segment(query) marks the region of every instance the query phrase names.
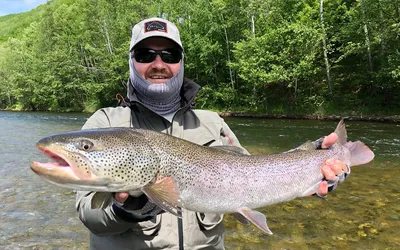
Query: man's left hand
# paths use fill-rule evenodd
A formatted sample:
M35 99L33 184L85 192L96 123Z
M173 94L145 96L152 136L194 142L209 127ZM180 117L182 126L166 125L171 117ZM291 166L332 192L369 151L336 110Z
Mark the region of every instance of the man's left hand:
M318 189L317 195L321 197L323 197L327 195L328 191L328 181L333 182L334 182L336 186L337 184L343 180L337 176L340 176L344 174L349 172L348 168L342 161L338 160L328 160L324 162L324 163L321 167L322 174L323 174L326 180L322 181L319 186ZM323 140L321 147L323 149L328 148L334 144L338 139L338 137L336 133L331 133L330 135L326 136Z

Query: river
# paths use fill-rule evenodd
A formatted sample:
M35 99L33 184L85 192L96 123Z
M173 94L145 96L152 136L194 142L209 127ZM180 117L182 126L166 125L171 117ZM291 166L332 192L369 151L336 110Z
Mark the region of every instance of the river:
M267 216L268 224L274 235L268 236L253 226L240 225L230 214L225 217L226 234L225 240L227 249L387 249L400 249L400 186L399 181L400 157L400 124L390 123L358 122L347 122L348 139L364 141L375 153L376 157L372 163L353 168L350 177L325 199L306 197L260 209ZM31 161L48 161L35 146L35 142L46 135L79 129L86 120L89 115L77 113L41 113L0 111L0 137L2 144L0 151L2 162L0 169L0 249L88 249L88 232L78 219L74 204L74 195L72 191L49 184L34 174L29 168ZM295 147L308 140L312 140L333 131L337 121L225 118L241 142L252 154L262 154L283 152Z

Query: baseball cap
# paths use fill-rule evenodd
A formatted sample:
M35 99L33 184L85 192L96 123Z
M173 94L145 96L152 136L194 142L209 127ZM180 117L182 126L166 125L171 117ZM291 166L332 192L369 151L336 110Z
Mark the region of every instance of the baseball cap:
M131 51L137 44L145 39L152 37L164 37L169 39L175 42L183 51L183 47L181 42L178 28L171 22L165 19L153 17L148 19L143 20L135 25L132 30L132 34L129 51Z

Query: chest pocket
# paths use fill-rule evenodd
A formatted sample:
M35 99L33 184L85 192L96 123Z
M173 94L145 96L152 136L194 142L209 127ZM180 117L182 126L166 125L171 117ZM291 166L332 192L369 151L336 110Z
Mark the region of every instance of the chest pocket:
M208 214L202 213L196 213L197 219L200 226L200 229L204 231L205 230L210 230L214 228L220 223L221 223L223 219L223 215L222 214L206 213Z
M212 145L222 145L221 138L219 131L219 129L215 130L210 130L209 128L202 126L204 127L199 127L195 129L184 129L181 133L180 135L173 135L179 137L183 139L190 141L199 145L209 146Z
M195 213L191 215L194 223L198 225L193 225L192 231L189 226L188 230L184 230L184 236L186 240L185 245L186 243L189 247L194 247L203 246L202 250L203 249L224 249L223 245L223 241L224 227L222 220L223 220L223 214L205 213Z
M136 224L135 222L133 227L131 227L131 231L136 235L144 237L146 236L153 237L157 235L161 227L162 216L161 215L157 215L155 221L152 221L150 220L137 223Z

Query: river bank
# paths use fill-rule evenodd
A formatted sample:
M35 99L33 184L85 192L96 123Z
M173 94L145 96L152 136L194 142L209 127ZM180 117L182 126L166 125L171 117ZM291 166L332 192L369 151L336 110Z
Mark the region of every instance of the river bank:
M323 114L258 114L242 112L232 111L216 111L220 116L225 117L236 117L251 118L274 119L293 119L300 120L298 119L313 120L339 120L343 118L349 121L366 121L379 122L396 123L400 123L400 115L393 115L389 116L379 115L345 115ZM23 112L48 112L46 111L35 111L12 109L0 109L0 111ZM94 112L77 112L57 111L60 113L82 113L90 115ZM47 111L50 112L55 112L53 111Z
M365 115L332 115L310 114L299 115L295 114L253 114L241 112L219 112L219 115L223 117L243 117L252 118L275 119L296 119L319 120L339 120L343 118L350 121L364 121L383 122L396 123L400 123L400 115L389 116Z

